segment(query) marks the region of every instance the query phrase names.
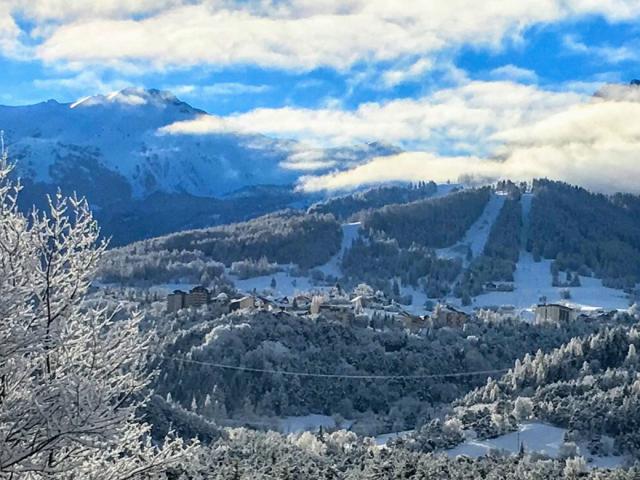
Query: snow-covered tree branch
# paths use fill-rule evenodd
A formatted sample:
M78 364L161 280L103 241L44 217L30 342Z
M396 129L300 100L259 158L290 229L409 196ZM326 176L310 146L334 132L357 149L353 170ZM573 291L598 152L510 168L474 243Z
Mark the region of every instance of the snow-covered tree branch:
M16 208L20 185L9 180L11 168L3 151L0 160L0 478L121 479L162 478L168 466L186 461L195 446L185 445L181 439L167 438L162 445L152 444L148 426L136 419L136 412L146 399L150 374L145 367L150 335L143 337L139 334L140 315L118 322L104 308L89 308L82 302L98 262L107 245L99 239L99 230L86 201L57 195L51 199L49 211L25 216Z

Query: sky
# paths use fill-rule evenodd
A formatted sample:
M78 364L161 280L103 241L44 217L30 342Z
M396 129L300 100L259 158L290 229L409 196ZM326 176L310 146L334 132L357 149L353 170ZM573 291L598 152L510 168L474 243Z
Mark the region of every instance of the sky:
M374 159L355 168L316 175L311 167L334 160L313 158L309 166L300 161L301 185L308 190L338 189L390 180L453 179L457 176L530 178L544 175L607 190L621 182L624 188L639 190L630 175L640 175L640 96L635 88L615 86L640 77L640 0L404 0L396 3L385 0L82 0L0 0L0 105L23 105L53 98L63 103L132 86L167 90L211 115L165 127L162 134L201 135L230 131L296 139L312 147L342 146L376 141L401 147L403 154Z

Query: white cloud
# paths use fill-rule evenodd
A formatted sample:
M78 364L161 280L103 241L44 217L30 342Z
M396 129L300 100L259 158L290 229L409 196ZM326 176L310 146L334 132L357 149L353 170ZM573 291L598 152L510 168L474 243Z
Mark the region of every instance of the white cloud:
M384 72L382 76L382 81L385 87L389 88L394 87L408 81L415 80L428 71L433 67L433 61L425 58L421 58L404 69L394 69Z
M271 87L267 85L257 85L232 82L225 82L201 87L202 92L206 95L223 96L228 96L248 94L258 94L267 92Z
M519 67L509 64L494 69L490 72L490 76L495 79L502 80L529 82L536 82L538 78L537 74L531 70Z
M0 4L0 55L4 55L10 57L19 58L24 49L19 41L21 33L20 29L8 10L3 10Z
M493 146L492 133L511 127L529 123L553 112L559 111L581 100L583 96L570 93L547 92L533 87L510 82L468 82L463 85L438 91L431 95L416 99L398 99L382 103L368 103L360 105L356 110L345 110L337 107L317 109L292 108L260 109L225 117L215 116L202 116L194 120L178 122L164 128L161 133L174 134L206 134L226 131L270 135L279 137L300 139L320 145L347 145L377 141L401 145L407 148L416 148L442 152L463 150L484 153Z
M453 180L466 176L496 179L530 180L534 178L545 177L567 181L601 191L626 191L640 193L640 185L637 180L640 176L640 102L622 99L606 100L596 98L515 128L498 131L492 136L499 144L491 156L482 157L473 155L456 157L422 152L415 152L380 158L348 170L319 176L309 176L303 179L302 187L308 190L341 189L384 181ZM624 98L636 98L630 95Z
M639 0L622 0L603 2L595 0L521 0L517 2L457 0L442 2L426 2L422 0L405 0L400 7L385 0L292 0L277 2L255 0L246 2L218 1L193 2L170 0L131 2L123 0L72 2L61 0L33 0L27 3L13 0L13 9L37 22L36 32L44 38L35 51L36 56L48 62L63 62L78 69L84 64L119 65L144 61L153 68L181 67L205 64L218 65L249 64L298 70L325 66L345 70L357 62L384 61L421 57L423 63L414 65L417 74L425 69L430 56L466 44L488 48L499 48L507 39L517 40L526 28L538 23L554 22L585 14L600 14L611 20L628 20L637 18L640 11ZM389 82L402 81L402 73L390 73Z
M304 149L303 147L298 151L293 153L288 157L286 161L280 163L280 166L285 169L301 171L310 171L327 170L337 165L337 161L326 158L324 150L318 149Z
M628 61L636 61L640 60L640 46L637 42L625 44L618 46L602 45L588 45L582 42L574 36L568 35L563 38L563 45L570 51L574 53L596 57L600 61L604 61L611 64L615 64Z
M11 9L40 22L55 21L65 21L90 18L128 18L134 15L148 14L158 12L185 4L187 2L180 0L90 0L77 1L61 0L5 0Z
M84 71L75 75L60 77L56 77L32 80L34 87L48 92L52 95L65 93L66 94L70 93L77 96L92 95L99 93L106 93L122 89L128 86L127 82L123 80L116 80L105 82L96 72L90 71Z

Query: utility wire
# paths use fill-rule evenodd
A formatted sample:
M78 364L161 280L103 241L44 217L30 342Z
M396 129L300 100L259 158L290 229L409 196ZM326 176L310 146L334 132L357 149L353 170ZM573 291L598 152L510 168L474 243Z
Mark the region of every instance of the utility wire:
M170 356L161 356L162 358L182 363L186 363L223 369L237 371L299 377L328 378L356 380L415 380L437 378L455 377L478 376L493 374L506 373L511 369L502 369L462 372L444 373L421 375L358 375L336 374L329 374L306 372L299 372L256 368L237 366L208 362Z

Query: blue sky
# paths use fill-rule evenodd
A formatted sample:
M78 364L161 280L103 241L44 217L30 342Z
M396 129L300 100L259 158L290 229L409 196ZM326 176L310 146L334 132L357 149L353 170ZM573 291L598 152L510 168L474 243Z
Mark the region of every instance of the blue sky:
M402 98L415 98L455 83L450 70L457 69L470 79L490 80L510 78L523 83L534 83L549 89L589 88L603 82L625 82L640 75L639 6L632 2L612 2L610 7L576 8L570 13L539 14L541 18L521 19L518 9L500 25L492 25L491 8L487 11L486 32L472 24L470 30L479 31L480 42L465 38L464 30L442 33L442 45L422 49L417 45L379 58L356 40L361 51L345 64L332 58L344 53L338 48L306 64L298 59L307 53L291 49L288 60L269 62L268 52L258 51L234 62L223 55L201 56L180 62L179 54L166 65L154 66L156 53L139 49L137 57L132 52L112 50L88 59L86 53L70 47L60 55L54 54L60 43L80 41L82 32L64 37L59 32L95 22L110 22L114 31L121 23L150 21L184 8L194 8L193 2L160 1L156 7L146 7L144 0L127 12L118 0L101 0L102 8L80 8L65 15L56 10L66 2L51 0L35 0L35 12L20 8L18 1L8 13L18 34L9 34L8 21L1 21L0 39L14 37L14 46L9 39L1 43L0 102L12 105L37 102L51 98L71 102L80 97L132 85L173 90L182 98L219 116L258 108L291 106L313 108L335 103L346 109L352 109L363 103ZM274 18L278 7L245 10L250 2L195 2L197 7L206 7L214 25L218 12L248 11L247 17ZM326 8L309 9L310 2L279 2L289 5L291 22L302 22L313 16L336 14L341 11L327 2ZM428 59L430 67L394 84L383 84L385 72L407 69L419 59ZM361 28L357 2L341 2L353 6L345 27ZM97 45L109 42L109 25L100 33L96 28ZM443 23L455 21L455 12L441 12ZM241 45L247 38L239 37L236 48L252 49L253 45ZM287 39L285 35L271 46L276 51ZM354 40L343 31L344 40L336 33L336 42ZM427 25L437 36L439 24ZM217 40L215 32L202 43ZM421 41L407 33L406 41ZM281 18L273 22L272 28L277 29ZM49 52L42 49L53 42ZM472 11L473 2L465 2ZM554 3L545 1L537 5Z
M622 145L612 140L619 121L625 127L638 102L615 110L620 118L609 119L608 130L592 143L602 150L575 149L576 135L593 129L610 110L593 102L593 93L612 84L625 84L640 75L640 0L485 0L481 2L466 0L389 2L385 0L91 0L76 3L68 0L2 0L9 6L0 11L0 104L19 105L54 98L62 102L133 86L170 90L180 98L212 114L192 123L166 126L165 133L200 135L228 130L297 139L313 148L376 141L389 142L423 158L421 164L460 157L464 162L517 158L525 147L528 155L580 168L608 155L636 155L634 130ZM607 100L628 102L634 94L608 89ZM339 175L308 181L320 189L332 182L341 183ZM415 174L413 158L408 161L412 170L396 169L406 178ZM567 131L562 141L552 138L551 131ZM521 138L524 132L539 131L539 138ZM372 182L382 176L372 165L370 174ZM523 168L531 162L521 162L509 172Z

